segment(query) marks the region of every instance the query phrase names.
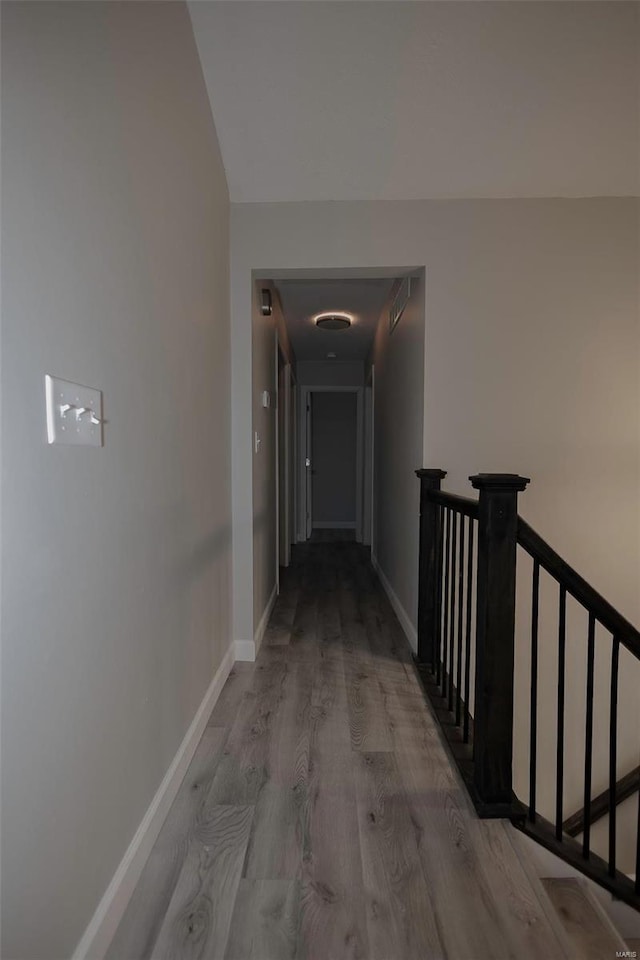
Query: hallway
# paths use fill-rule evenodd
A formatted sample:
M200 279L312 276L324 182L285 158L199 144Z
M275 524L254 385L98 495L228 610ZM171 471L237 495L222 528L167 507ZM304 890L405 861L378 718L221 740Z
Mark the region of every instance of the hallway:
M278 960L286 958L388 960L494 960L565 957L561 936L541 886L522 857L515 830L500 821L478 821L452 768L413 671L409 646L361 545L323 535L317 542L296 546L256 664L235 664L107 956L109 960L184 960L188 958Z

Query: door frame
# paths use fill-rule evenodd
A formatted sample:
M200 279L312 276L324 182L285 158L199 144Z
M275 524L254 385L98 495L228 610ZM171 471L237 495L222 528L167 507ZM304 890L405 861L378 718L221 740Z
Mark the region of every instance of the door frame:
M375 439L375 368L372 363L365 383L364 422L364 447L363 482L365 488L363 498L363 541L370 549L371 556L375 555L374 547L375 539Z
M290 404L290 413L289 432L290 440L289 481L290 485L289 498L289 557L291 557L292 546L297 542L298 510L298 489L297 474L299 435L298 426L298 389L296 373L294 366L290 364L290 394L289 398Z
M357 398L356 407L356 532L356 542L362 542L363 534L364 438L364 386L318 386L300 384L299 389L298 422L299 450L297 478L298 500L299 509L297 526L299 543L307 540L306 530L307 520L307 480L305 462L305 452L307 448L307 407L310 393L355 393Z
M309 504L313 502L313 483L312 478L313 474L312 449L312 425L313 421L312 414L313 403L311 394L306 390L303 412L305 421L303 430L304 436L303 458L304 462L304 497L305 507L304 536L306 541L311 537L313 528L313 520Z
M277 328L275 334L275 378L274 391L275 401L274 405L275 423L275 563L276 595L280 594L280 565L288 566L290 561L290 547L288 543L289 533L288 527L289 519L288 501L289 489L290 432L288 428L288 414L290 410L290 398L291 366L281 346ZM280 460L281 448L284 455L283 464L284 492L284 515L281 519L280 502ZM285 555L281 557L280 544L280 526L282 518L285 528ZM280 434L280 405L284 404L284 438ZM284 373L283 397L280 391L280 369Z

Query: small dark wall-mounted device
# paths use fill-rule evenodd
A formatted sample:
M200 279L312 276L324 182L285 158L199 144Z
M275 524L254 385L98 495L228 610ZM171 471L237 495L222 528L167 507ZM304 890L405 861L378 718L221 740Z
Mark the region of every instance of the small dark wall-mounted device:
M271 291L267 288L263 288L261 291L261 309L262 315L267 316L271 316L272 312L272 302Z

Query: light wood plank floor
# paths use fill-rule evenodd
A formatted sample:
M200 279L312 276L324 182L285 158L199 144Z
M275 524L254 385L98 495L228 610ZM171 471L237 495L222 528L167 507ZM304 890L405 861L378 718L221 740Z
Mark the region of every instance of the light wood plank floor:
M303 960L508 960L552 960L567 957L566 945L547 916L542 886L524 866L510 841L511 825L477 820L453 769L413 671L408 644L361 546L325 535L319 541L296 547L256 663L235 665L109 951L107 960Z

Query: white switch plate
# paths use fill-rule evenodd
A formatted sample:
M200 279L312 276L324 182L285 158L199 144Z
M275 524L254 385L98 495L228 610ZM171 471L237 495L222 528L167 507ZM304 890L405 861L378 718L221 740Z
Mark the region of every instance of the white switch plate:
M57 444L102 446L103 437L102 428L102 393L98 390L46 375L45 379L48 444Z
M269 390L264 390L262 394L262 406L265 408L270 408L271 404L271 396Z

